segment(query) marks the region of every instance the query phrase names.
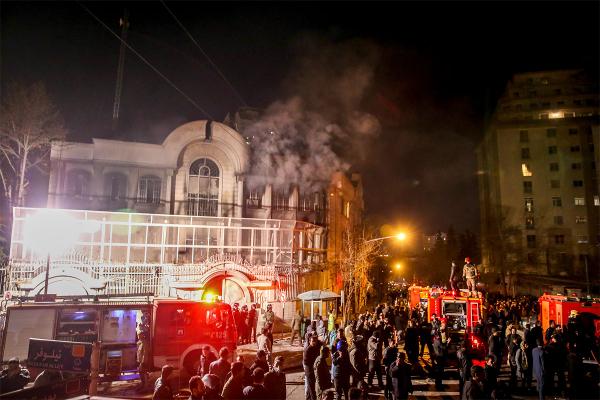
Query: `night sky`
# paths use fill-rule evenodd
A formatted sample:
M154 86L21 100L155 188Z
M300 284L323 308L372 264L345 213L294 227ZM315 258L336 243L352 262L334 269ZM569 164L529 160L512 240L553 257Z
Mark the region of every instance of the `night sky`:
M223 81L159 1L122 3L82 2L93 13L118 33L118 21L125 7L130 13L129 43L217 121L244 104L261 109L299 94L310 105L333 109L344 99L330 99L330 103L321 104L327 81L350 68L360 59L371 68L368 82L351 106L376 116L381 126L380 134L368 137L358 149L344 149L344 155L363 176L367 214L372 224L402 223L423 231L445 230L451 223L458 229L478 230L479 217L475 147L483 134L484 124L509 77L515 72L583 67L598 72L599 56L599 2L465 3L444 2L398 3L242 3L170 2L166 3L235 88L241 98ZM84 141L100 137L159 143L174 128L187 121L208 118L129 51L125 66L120 127L116 132L110 129L119 48L120 43L77 3L38 3L2 1L1 6L1 81L3 90L10 81L43 81L64 117L71 140Z

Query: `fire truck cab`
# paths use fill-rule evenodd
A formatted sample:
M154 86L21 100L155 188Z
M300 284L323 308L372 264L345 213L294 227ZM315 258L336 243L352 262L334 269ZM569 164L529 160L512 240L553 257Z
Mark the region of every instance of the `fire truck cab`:
M483 359L487 353L486 344L478 334L474 328L481 323L482 317L482 306L483 300L478 291L476 297L466 290L457 292L448 291L441 288L435 288L412 286L409 290L409 303L412 309L419 303L422 308L426 306L426 318L429 323L433 314L442 319L446 320L447 327L451 337L450 353L454 353L460 341L465 340L470 342L472 356L476 359Z
M30 338L83 342L101 342L99 370L104 380L123 380L138 372L137 345L140 331L146 331L149 346L150 368L159 369L165 364L170 364L191 374L195 374L198 366L202 347L208 345L216 354L221 347L227 347L235 358L237 335L230 305L217 301L212 302L163 298L142 297L109 298L92 301L58 298L54 301L44 302L35 302L30 299L22 299L7 306L0 318L0 359L5 362L12 357L27 358ZM31 371L35 374L42 371Z
M564 327L568 324L570 315L574 312L579 318L585 329L592 330L597 338L600 338L600 299L587 300L583 300L578 297L576 292L569 296L559 295L553 295L545 293L539 298L540 312L540 319L544 333L550 325L550 321L555 321L556 324Z

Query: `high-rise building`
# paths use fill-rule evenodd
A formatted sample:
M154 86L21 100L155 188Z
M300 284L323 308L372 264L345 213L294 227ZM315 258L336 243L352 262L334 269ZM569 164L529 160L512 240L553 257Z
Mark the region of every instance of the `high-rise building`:
M598 257L600 201L597 168L599 161L599 124L598 81L582 70L561 70L516 74L507 85L505 92L498 102L496 109L478 149L480 203L481 207L482 259L485 271L536 276L562 277L563 281L568 282L568 277L578 277L579 282L585 283L586 273L591 281L598 280Z

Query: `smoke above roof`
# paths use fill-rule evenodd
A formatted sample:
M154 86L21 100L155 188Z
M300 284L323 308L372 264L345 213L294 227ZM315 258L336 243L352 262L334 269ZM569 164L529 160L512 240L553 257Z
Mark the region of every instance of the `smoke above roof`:
M381 130L380 122L375 116L364 109L363 100L370 90L378 57L377 48L368 42L354 40L336 43L311 35L303 35L296 42L294 48L298 60L292 68L284 84L285 97L270 104L256 121L248 125L243 134L249 141L252 149L248 183L251 188L271 183L277 188L284 188L292 183L304 190L318 190L328 185L332 174L337 171L348 172L353 159L365 157L361 152L366 141L373 140Z

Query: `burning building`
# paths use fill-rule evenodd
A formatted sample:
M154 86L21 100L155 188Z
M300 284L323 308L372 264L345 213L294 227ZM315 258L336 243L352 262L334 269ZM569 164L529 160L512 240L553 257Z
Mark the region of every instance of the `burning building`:
M348 227L361 222L363 210L361 176L337 172L319 187L314 185L304 187L296 182L269 184L268 176L251 186L251 149L247 140L230 126L212 121L193 121L174 129L160 145L94 138L91 143L60 142L52 145L47 209L15 208L8 274L8 289L17 292L35 294L43 292L48 270L48 292L62 295L152 293L157 295L202 298L218 295L228 302L291 302L302 290L317 289L341 290L341 282L337 277L335 262L342 252L344 233ZM40 251L40 243L51 244L59 237L70 241Z

